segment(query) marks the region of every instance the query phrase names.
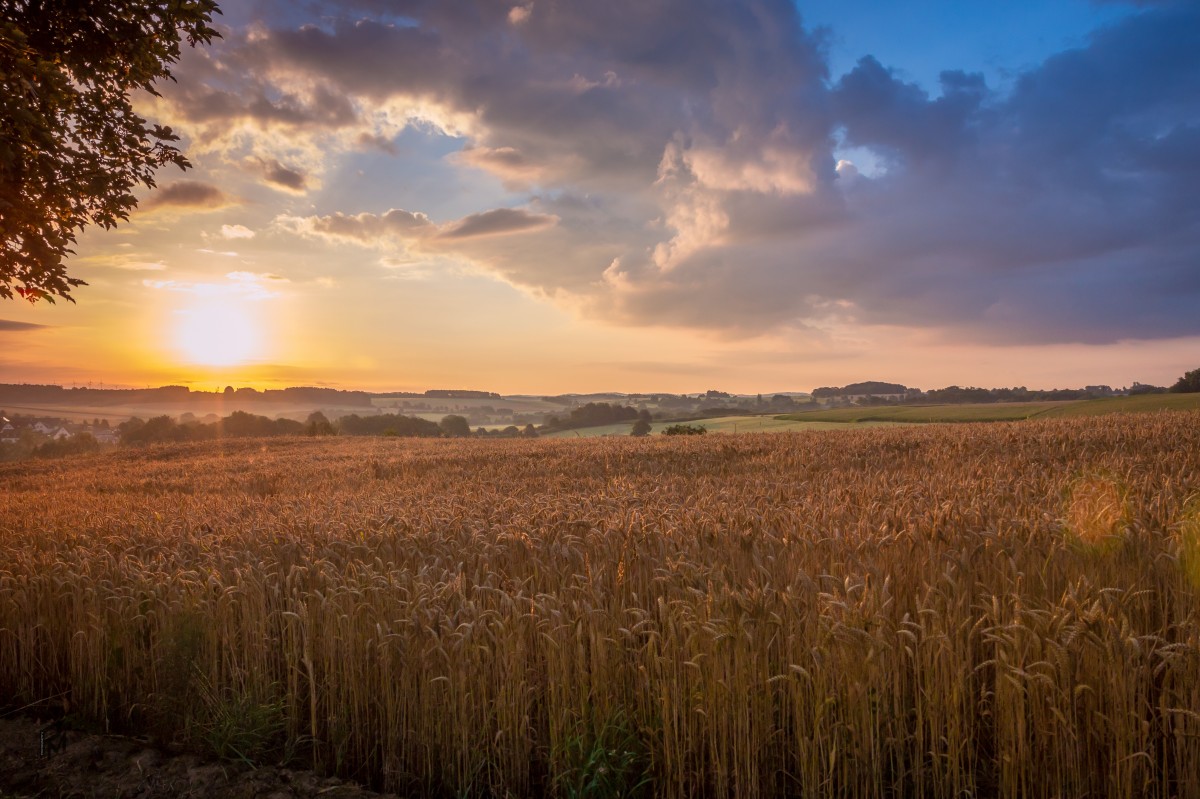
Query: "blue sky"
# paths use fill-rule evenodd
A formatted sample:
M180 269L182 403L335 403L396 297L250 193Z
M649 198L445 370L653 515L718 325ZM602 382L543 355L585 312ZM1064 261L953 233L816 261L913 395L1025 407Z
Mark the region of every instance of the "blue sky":
M866 54L901 71L904 77L936 93L939 73L949 68L983 73L991 86L1006 88L1015 74L1032 69L1053 53L1086 45L1089 33L1139 11L1136 3L1102 3L1091 0L1017 0L1013 2L988 2L984 0L907 0L901 3L876 0L805 0L796 4L806 25L827 27L830 37L830 71L835 79L849 71Z

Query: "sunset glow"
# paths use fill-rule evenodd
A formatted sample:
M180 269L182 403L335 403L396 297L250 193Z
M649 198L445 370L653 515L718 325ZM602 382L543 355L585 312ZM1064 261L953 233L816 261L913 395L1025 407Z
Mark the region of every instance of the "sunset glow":
M137 96L137 112L178 132L192 170L162 169L128 221L111 230L84 229L67 269L89 284L74 291L75 304L7 302L0 309L0 381L269 386L306 383L384 391L460 386L510 393L625 391L797 391L873 378L929 389L950 385L1055 387L1165 385L1193 366L1200 351L1199 183L1195 178L1200 126L1200 8L1194 3L1061 0L966 6L947 0L912 7L869 0L567 4L508 2L401 4L287 4L226 0L216 21L223 38L184 52L159 97Z
M236 366L253 360L261 354L261 333L249 309L243 305L214 300L210 300L176 312L175 343L186 363L209 366Z

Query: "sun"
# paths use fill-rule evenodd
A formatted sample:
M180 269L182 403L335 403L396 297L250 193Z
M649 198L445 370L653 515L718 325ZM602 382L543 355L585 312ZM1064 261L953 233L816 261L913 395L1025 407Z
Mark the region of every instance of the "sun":
M214 366L232 366L247 363L259 356L262 346L262 337L256 316L244 302L227 298L198 303L177 311L174 338L175 347L188 362L199 365Z

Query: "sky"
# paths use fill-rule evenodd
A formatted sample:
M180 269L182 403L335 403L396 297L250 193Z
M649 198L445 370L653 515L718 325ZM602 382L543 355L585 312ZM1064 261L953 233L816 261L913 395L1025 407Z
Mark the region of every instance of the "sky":
M129 385L320 385L377 390L468 388L506 393L784 391L880 379L928 389L950 385L1056 387L1169 383L1200 364L1200 6L1194 2L884 0L618 0L592 4L559 0L224 0L219 43L186 51L159 97L137 97L138 113L176 130L193 169L164 169L127 224L83 233L67 270L90 285L74 290L75 303L0 304L0 382Z

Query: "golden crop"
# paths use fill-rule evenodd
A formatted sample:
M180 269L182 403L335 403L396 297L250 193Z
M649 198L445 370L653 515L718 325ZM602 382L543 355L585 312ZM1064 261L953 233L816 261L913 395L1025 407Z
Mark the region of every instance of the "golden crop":
M0 467L0 703L13 707L69 693L77 713L115 726L214 741L240 758L269 739L330 769L413 795L557 795L956 797L1200 797L1200 414L1192 412L1073 420L795 434L541 441L293 440L218 442Z

